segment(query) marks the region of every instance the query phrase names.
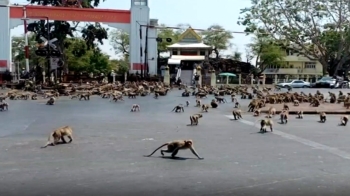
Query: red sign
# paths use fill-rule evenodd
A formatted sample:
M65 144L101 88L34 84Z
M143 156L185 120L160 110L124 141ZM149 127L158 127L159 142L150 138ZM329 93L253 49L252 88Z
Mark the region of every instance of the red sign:
M6 69L7 65L7 60L0 60L0 67L3 67L1 68L5 67Z

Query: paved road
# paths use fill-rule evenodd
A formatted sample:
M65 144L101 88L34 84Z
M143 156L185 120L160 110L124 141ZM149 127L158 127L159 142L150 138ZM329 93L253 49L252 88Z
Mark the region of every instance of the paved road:
M134 100L125 98L125 102L112 103L95 96L91 101L68 100L61 97L56 106L46 106L43 101L10 101L10 112L0 112L0 123L2 127L0 133L0 195L20 195L32 196L49 195L53 196L60 195L147 195L161 196L168 195L257 195L261 196L280 195L294 196L315 195L345 195L349 192L350 170L350 148L348 127L338 127L339 116L329 116L325 124L317 123L317 116L306 116L304 120L293 119L286 125L276 124L274 133L260 134L254 124L257 119L248 114L244 114L244 120L232 121L230 115L233 103L221 104L218 109L211 109L201 120L199 126L186 126L189 122L189 115L198 112L198 108L193 107L195 98L180 98L181 92L174 92L157 100L150 97L139 97ZM197 150L204 160L198 160L189 152L183 151L178 154L178 159L161 158L159 151L150 158L143 157L165 142L175 139L186 139L193 138ZM71 125L75 131L75 141L70 144L39 149L45 143L50 130L63 125ZM191 106L185 109L185 113L170 113L173 107L187 99L191 101ZM130 107L134 102L141 105L141 113L129 113Z

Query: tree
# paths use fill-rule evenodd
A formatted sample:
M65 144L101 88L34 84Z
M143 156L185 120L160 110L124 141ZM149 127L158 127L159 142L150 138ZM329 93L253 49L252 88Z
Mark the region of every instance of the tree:
M251 63L251 62L254 57L254 56L251 50L250 45L249 43L245 49L245 55L246 61L247 63Z
M74 25L72 25L67 21L57 21L49 22L49 29L47 29L47 22L43 20L37 22L31 23L27 26L28 31L36 33L36 41L41 42L40 36L47 37L47 32L50 31L50 38L58 38L57 44L61 50L64 50L64 41L67 36L74 37L73 34L74 31L77 31L77 27L79 23L73 22ZM87 49L94 48L95 46L94 41L96 40L102 44L103 44L103 39L107 39L107 30L98 23L93 24L88 24L81 30L82 36L85 41L87 45ZM46 6L62 6L61 1L55 0L26 0L32 4ZM81 6L83 8L93 8L98 6L101 0L83 0Z
M213 51L216 55L216 58L219 58L219 55L222 50L226 50L232 46L230 45L232 45L230 41L233 37L231 33L223 28L222 26L218 25L212 25L206 30L202 32L203 40L204 43L208 45L213 47Z
M238 24L246 26L246 32L255 32L262 30L276 40L285 39L289 41L287 46L298 51L301 54L310 59L317 59L323 66L323 72L326 74L329 62L331 67L335 67L336 70L344 64L349 59L350 53L350 34L348 26L349 22L349 17L348 0L327 1L321 0L308 1L298 0L252 0L252 6L241 10L242 17L239 18ZM330 47L327 43L335 42L337 43ZM332 55L334 58L334 62L328 61ZM330 33L338 36L329 36ZM337 40L331 40L335 38Z
M118 30L113 30L110 34L110 42L116 54L123 54L123 56L129 56L130 42L130 38L129 34L122 30L116 29Z
M238 51L236 51L232 54L234 55L229 55L226 57L236 61L241 61L242 59L242 53Z
M19 67L21 68L25 68L25 42L24 35L20 36L13 36L12 39L12 57L14 62L19 63ZM45 58L39 57L35 54L36 46L37 42L35 40L35 35L33 34L29 34L28 36L29 56L29 65L31 65L30 69L31 68L35 65L39 65L44 66L45 64Z
M256 60L255 64L258 69L259 67L260 72L258 75L260 74L270 65L278 67L284 63L285 52L283 50L279 45L279 43L273 42L273 41L269 36L257 34L255 38L253 38L253 43L249 44L251 52L256 58Z
M161 24L159 29L158 30L158 37L163 39L162 42L158 42L158 56L160 56L159 54L162 52L166 52L168 51L167 46L171 45L179 41L179 37L181 34L182 30L175 30L171 28L166 28L166 26L165 24ZM167 42L165 39L167 38L171 38L172 40L172 42ZM180 28L181 28L181 24L177 26Z

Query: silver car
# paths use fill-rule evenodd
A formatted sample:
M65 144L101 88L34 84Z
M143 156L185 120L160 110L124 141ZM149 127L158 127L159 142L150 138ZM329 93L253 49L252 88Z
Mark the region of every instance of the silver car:
M312 85L308 82L306 82L302 80L293 80L286 82L282 83L278 83L277 86L284 88L286 87L287 89L287 87L298 88L304 88L309 87Z

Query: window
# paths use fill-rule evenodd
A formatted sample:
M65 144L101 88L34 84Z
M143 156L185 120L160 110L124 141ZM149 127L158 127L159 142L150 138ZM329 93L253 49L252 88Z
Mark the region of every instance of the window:
M205 56L205 51L203 50L201 50L200 53L201 56Z
M134 0L134 5L143 6L147 6L147 0Z
M172 51L172 55L178 55L178 51Z
M308 69L315 69L316 67L316 62L305 62L305 68Z

